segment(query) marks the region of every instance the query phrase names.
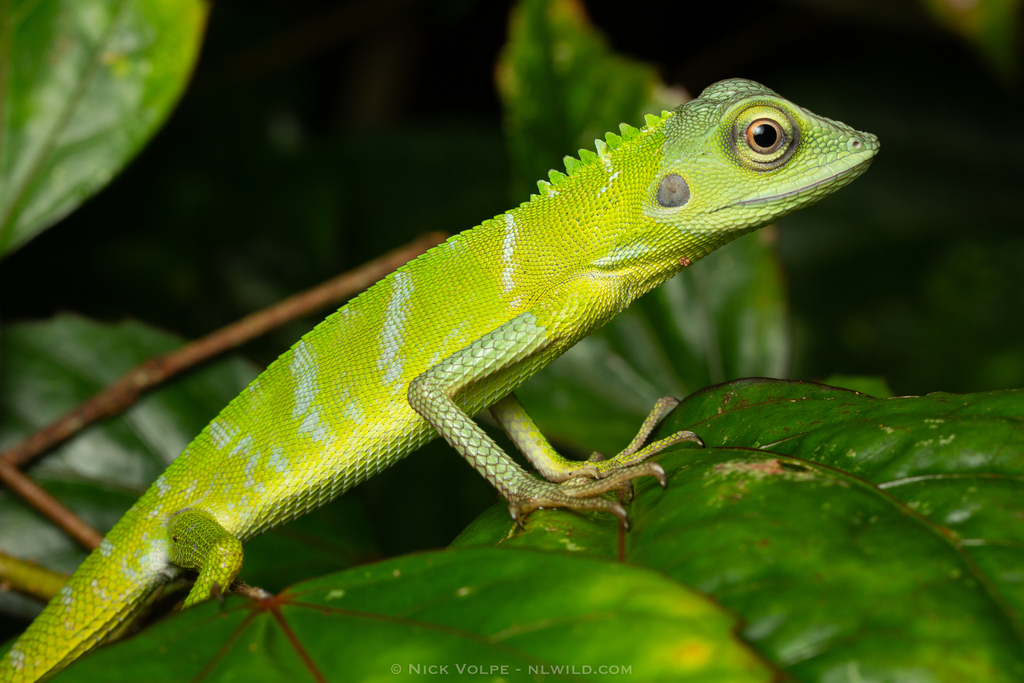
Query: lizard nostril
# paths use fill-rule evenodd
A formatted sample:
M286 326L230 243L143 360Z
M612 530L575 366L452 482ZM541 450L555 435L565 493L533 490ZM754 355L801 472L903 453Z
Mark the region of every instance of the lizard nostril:
M854 137L850 142L850 148L853 150L860 150L863 145L862 141Z

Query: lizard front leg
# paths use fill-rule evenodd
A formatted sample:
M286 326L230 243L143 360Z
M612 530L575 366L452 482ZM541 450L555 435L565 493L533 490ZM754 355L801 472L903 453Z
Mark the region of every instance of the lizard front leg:
M664 470L656 463L648 462L626 467L602 479L572 487L566 487L531 476L498 446L457 404L454 397L463 389L474 383L483 382L548 347L550 339L533 314L525 313L476 340L415 378L410 384L408 398L411 407L436 429L440 435L509 501L510 515L518 521L531 511L543 507L560 507L573 509L606 511L617 515L624 523L628 523L625 510L619 503L600 497L602 493L627 487L633 478L646 475L654 476L665 486Z
M626 448L611 459L606 459L599 453L592 454L589 460L584 462L569 460L558 453L550 444L514 394L510 394L489 408L492 414L515 444L546 479L553 482L565 482L580 477L596 479L605 478L613 473L637 464L675 444L685 441L691 441L703 446L703 442L694 432L682 430L648 445L643 445L662 418L680 402L673 397L663 397L658 400L633 440Z

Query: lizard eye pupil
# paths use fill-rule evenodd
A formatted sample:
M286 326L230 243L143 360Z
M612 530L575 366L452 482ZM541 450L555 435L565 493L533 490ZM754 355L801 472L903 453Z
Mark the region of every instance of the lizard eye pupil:
M746 136L751 148L756 152L763 154L768 154L776 151L782 144L784 137L781 127L775 122L768 119L761 119L754 122L747 128Z
M670 208L683 206L687 203L690 197L690 192L687 183L682 177L677 174L671 174L664 177L659 185L657 195L657 201L661 206Z
M775 142L777 138L777 134L773 128L762 123L753 130L753 138L758 145L762 147L771 147Z

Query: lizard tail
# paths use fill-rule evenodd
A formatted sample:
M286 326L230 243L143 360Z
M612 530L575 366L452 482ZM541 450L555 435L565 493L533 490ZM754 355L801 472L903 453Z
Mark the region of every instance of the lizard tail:
M123 529L126 519L115 527L99 547L93 551L0 661L0 683L30 683L52 675L101 642L131 619L158 587L173 578L175 573L167 561L165 535L143 528Z

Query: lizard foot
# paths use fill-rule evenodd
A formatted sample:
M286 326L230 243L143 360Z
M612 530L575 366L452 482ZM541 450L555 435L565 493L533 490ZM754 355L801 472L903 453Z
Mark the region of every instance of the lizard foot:
M568 472L567 486L577 485L581 479L603 479L615 473L634 466L676 444L687 441L697 443L700 447L704 447L704 442L695 432L682 430L645 446L644 443L664 416L680 403L676 398L666 396L659 399L646 419L632 442L621 452L609 459L599 452L592 453L586 462L581 463Z
M624 507L618 502L601 497L603 493L625 489L632 490L632 479L642 476L651 476L656 478L664 489L667 484L664 469L656 462L645 462L631 467L621 468L597 480L585 481L576 481L570 486L557 484L532 478L520 488L519 492L509 498L509 513L521 527L523 518L532 511L541 508L562 508L610 512L618 516L625 528L629 528L628 516Z

